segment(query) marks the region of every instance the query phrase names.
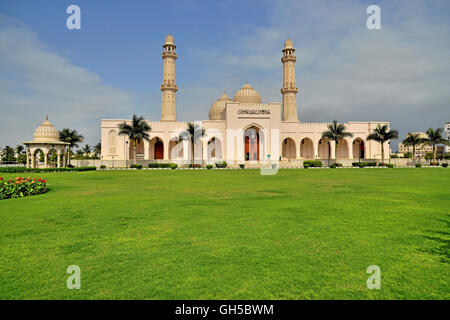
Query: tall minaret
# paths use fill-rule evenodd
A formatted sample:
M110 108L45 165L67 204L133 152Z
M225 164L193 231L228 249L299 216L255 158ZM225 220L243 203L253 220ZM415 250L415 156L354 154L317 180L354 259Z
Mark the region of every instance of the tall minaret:
M297 109L296 95L298 91L296 86L295 69L295 65L296 59L295 54L295 50L293 46L293 42L289 39L284 43L283 56L280 61L283 63L283 87L281 90L283 97L283 121L298 122Z
M177 54L175 52L176 47L174 43L174 38L170 34L165 38L165 42L163 46L164 50L162 54L163 64L163 82L161 86L162 95L161 114L161 121L176 121L176 93L178 89L177 85L175 83L175 62L177 58Z

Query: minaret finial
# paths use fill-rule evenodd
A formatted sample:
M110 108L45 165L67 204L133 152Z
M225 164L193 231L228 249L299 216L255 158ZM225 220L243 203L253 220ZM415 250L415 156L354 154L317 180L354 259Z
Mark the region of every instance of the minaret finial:
M48 113L46 116L46 121L48 121Z

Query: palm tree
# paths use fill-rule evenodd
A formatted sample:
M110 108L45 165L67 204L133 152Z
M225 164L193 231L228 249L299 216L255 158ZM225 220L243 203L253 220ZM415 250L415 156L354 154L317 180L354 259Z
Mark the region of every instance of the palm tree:
M374 129L372 133L367 136L367 140L371 140L379 142L381 144L382 162L383 164L384 162L384 143L391 140L392 139L397 139L398 137L398 131L394 130L389 130L388 125L382 125L382 127L379 123L375 129Z
M16 148L16 150L15 150L18 156L19 156L23 154L24 154L25 149L23 145L17 145Z
M83 149L83 153L86 157L87 158L88 158L91 152L92 148L89 144L86 144Z
M191 143L191 154L192 168L195 169L194 162L194 149L195 143L198 139L203 137L205 133L205 130L199 125L189 121L185 130L182 134L180 134L179 140L189 139Z
M72 130L68 128L65 128L60 131L60 140L64 142L68 142L69 143L68 148L68 165L70 165L71 155L72 155L71 151L71 148L78 147L78 143L80 143L84 141L84 137L75 130Z
M433 162L436 163L436 145L439 144L443 144L448 145L449 143L448 139L443 138L443 130L442 128L438 128L435 130L431 128L429 128L426 132L427 137L423 139L423 143L433 146Z
M95 145L93 151L94 149L94 154L98 157L100 156L101 152L101 142L100 142Z
M133 144L134 150L134 156L133 163L136 163L136 154L137 144L139 140L145 140L150 141L150 135L148 134L151 130L151 128L147 122L146 122L142 116L133 115L131 126L125 122L119 124L119 135L126 135Z
M340 140L346 137L353 137L353 134L349 132L346 132L346 127L344 124L340 123L336 120L332 120L334 121L332 123L328 125L328 130L322 133L322 139L326 140L327 141L334 141L335 143L335 161L337 164L337 152L338 144L339 140Z
M415 161L415 156L416 146L421 144L424 142L419 133L412 133L408 132L405 139L402 142L404 146L412 146L413 150L412 156L413 158L414 163Z

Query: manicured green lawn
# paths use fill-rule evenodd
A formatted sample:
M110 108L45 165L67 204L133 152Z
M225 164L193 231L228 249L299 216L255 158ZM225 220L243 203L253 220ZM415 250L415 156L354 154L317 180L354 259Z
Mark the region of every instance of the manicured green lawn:
M449 299L449 248L450 168L412 169L336 169L281 170L276 176L261 176L258 170L105 171L74 173L32 174L47 178L52 190L47 194L20 199L0 200L0 299L341 299ZM381 267L381 290L368 290L366 269L370 264ZM66 289L68 265L78 265L81 269L81 290Z

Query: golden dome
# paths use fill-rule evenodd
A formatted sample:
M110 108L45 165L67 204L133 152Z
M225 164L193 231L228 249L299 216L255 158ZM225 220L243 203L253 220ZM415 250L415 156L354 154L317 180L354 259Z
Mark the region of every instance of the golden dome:
M293 43L289 38L285 41L284 45L284 49L294 49L293 44Z
M227 104L225 103L233 101L226 95L225 91L222 96L215 102L212 105L209 112L209 119L212 120L221 120L225 119L224 111Z
M58 142L59 142L59 132L48 120L48 114L45 121L35 130L34 135L34 141L51 142L51 141Z
M170 45L174 45L174 38L173 36L169 34L165 39L165 45L170 44Z
M261 99L259 95L256 90L251 87L247 82L235 95L233 99L233 101L243 103L255 103L259 104L261 103Z

